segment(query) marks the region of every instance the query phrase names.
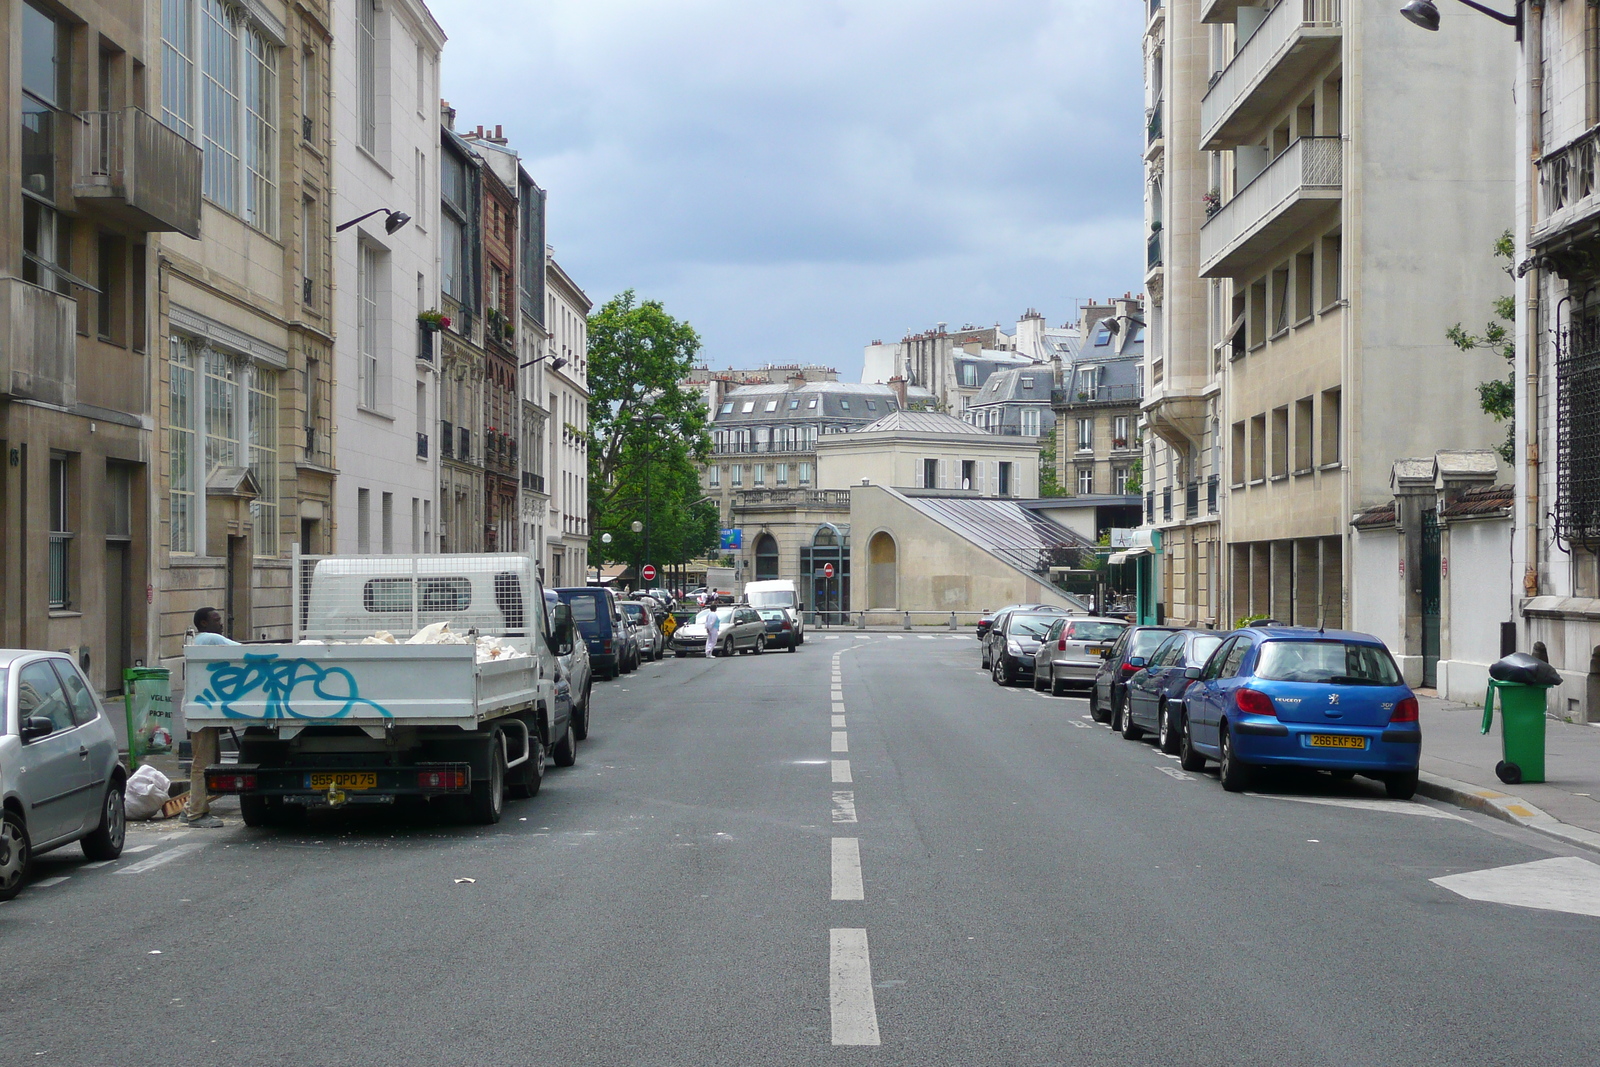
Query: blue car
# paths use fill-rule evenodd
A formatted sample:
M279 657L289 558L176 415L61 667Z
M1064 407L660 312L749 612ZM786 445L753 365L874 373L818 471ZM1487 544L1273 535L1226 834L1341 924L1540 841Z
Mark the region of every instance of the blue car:
M1280 627L1252 627L1231 632L1202 667L1187 668L1192 682L1184 694L1187 716L1181 754L1185 769L1201 770L1208 758L1219 762L1223 788L1236 792L1248 789L1255 767L1282 766L1329 771L1342 778L1360 774L1383 781L1391 798L1409 799L1416 791L1421 744L1418 703L1381 640L1363 633Z

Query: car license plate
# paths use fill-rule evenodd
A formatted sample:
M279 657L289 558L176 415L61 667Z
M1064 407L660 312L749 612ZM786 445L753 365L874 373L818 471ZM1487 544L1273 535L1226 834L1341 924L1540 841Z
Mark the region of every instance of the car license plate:
M1311 734L1309 740L1309 746L1314 747L1356 749L1366 749L1368 740L1363 736L1347 735Z
M332 788L361 790L377 788L377 774L373 772L345 772L333 773L310 773L305 776L306 788L318 791L322 791Z

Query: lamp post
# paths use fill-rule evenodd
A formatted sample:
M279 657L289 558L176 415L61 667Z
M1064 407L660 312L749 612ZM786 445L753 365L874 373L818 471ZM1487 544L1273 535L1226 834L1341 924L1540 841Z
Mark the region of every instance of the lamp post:
M335 232L342 232L376 214L383 213L387 215L384 226L386 233L391 235L395 233L409 222L411 218L406 212L384 208L377 208L349 221L337 226Z
M1434 0L1410 0L1401 9L1402 16L1419 27L1431 31L1439 31L1441 16ZM1506 14L1471 0L1458 0L1463 4L1497 21L1513 27L1518 41L1523 39L1523 0L1515 0L1514 13Z

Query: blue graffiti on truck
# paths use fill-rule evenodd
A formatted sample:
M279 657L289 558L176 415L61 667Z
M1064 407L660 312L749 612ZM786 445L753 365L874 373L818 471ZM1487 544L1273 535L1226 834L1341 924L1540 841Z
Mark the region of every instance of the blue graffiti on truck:
M195 698L205 708L219 708L225 717L236 719L291 719L320 720L346 718L357 708L369 708L386 718L393 718L392 713L382 706L361 696L354 676L343 667L324 668L308 658L282 659L276 654L245 653L242 663L223 661L208 664L209 686ZM232 704L261 693L262 708L258 714L248 714L234 708ZM302 690L297 694L302 703L315 701L322 706L308 712L297 711L292 704L300 687L310 685L309 691Z

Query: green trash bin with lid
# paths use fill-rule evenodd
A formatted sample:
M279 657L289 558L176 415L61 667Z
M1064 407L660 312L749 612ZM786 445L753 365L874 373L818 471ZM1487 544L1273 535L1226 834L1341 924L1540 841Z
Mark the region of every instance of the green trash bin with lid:
M158 667L133 667L123 671L130 769L137 769L147 755L170 753L173 749L173 722L170 669Z
M1546 662L1524 653L1516 653L1492 664L1484 704L1484 713L1480 732L1487 735L1492 725L1494 704L1498 693L1500 706L1503 760L1495 766L1495 775L1508 784L1545 782L1545 744L1547 691L1562 682L1560 674Z

